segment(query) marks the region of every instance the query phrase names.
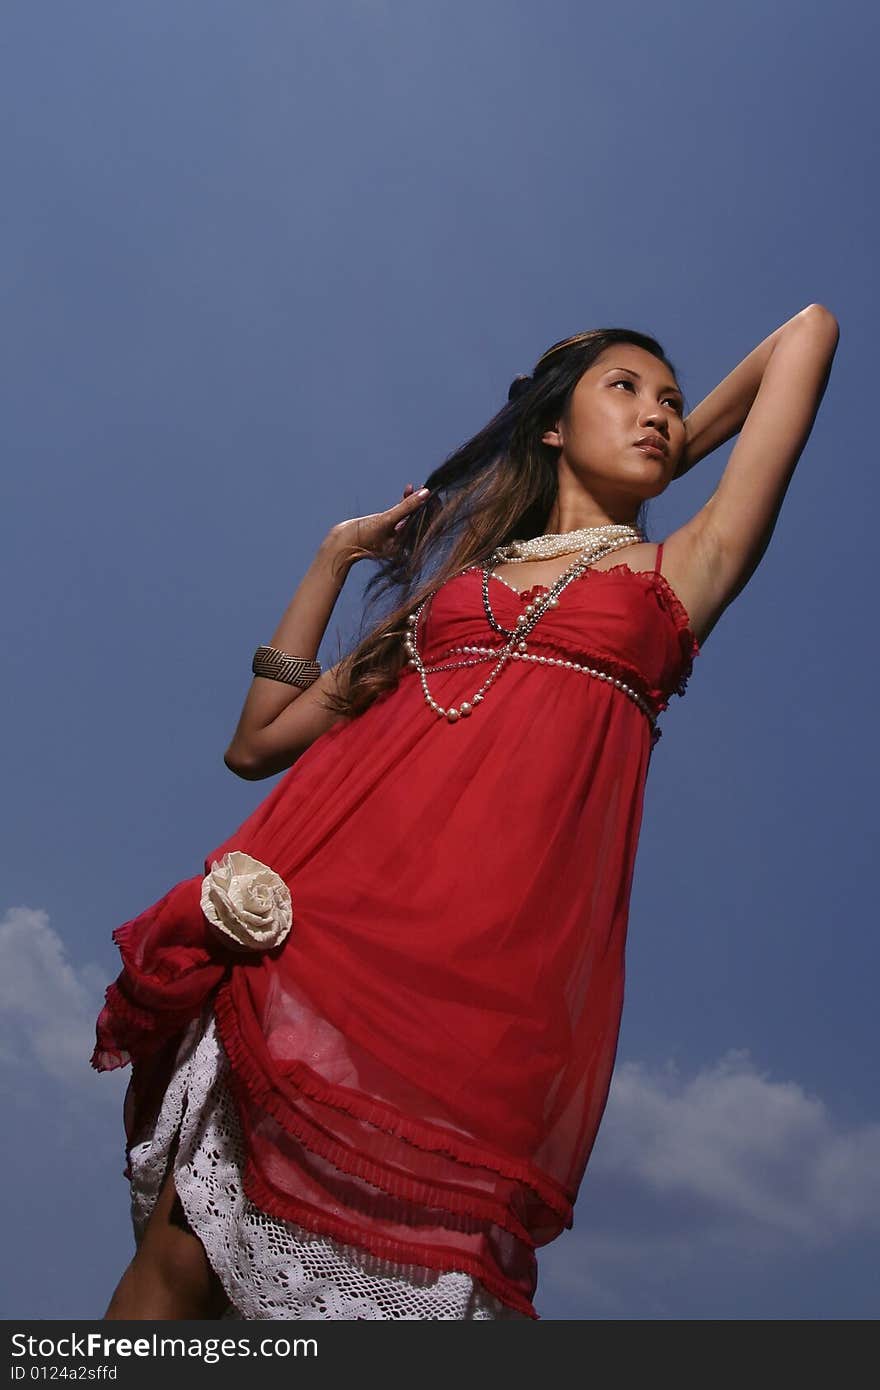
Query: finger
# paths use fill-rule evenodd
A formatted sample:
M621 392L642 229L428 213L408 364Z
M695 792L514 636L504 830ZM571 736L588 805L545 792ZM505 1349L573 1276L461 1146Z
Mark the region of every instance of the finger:
M406 515L399 520L393 528L394 532L401 530L405 526L410 514L418 509L426 500L430 493L430 489L424 488L404 499L406 502L414 504L408 508Z
M430 489L423 488L416 492L412 492L405 494L402 500L388 509L388 513L404 513L408 515L410 511L417 509L427 499L430 494Z

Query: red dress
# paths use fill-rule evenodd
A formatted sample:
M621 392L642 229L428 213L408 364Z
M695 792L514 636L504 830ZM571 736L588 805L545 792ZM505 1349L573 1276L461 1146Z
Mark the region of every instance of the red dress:
M124 968L107 990L91 1064L101 1071L133 1062L125 1109L126 1155L155 1118L184 1029L210 999L231 1068L231 1084L247 1149L244 1190L262 1211L393 1261L468 1273L508 1306L535 1319L536 1250L572 1225L573 1208L609 1093L623 1001L625 937L647 771L659 730L654 721L673 693L683 695L699 647L686 612L660 570L662 545L653 571L586 569L528 635L528 655L509 662L470 716L451 723L431 710L412 666L360 718L339 721L308 748L239 828L204 860L204 871L176 885L149 909L113 932ZM225 950L206 926L199 902L203 872L234 848L252 856L284 878L293 902L293 928L280 946L245 957ZM481 570L472 568L446 582L423 609L417 634L432 697L447 709L471 698L493 667L492 656L474 656L474 666L429 670L469 658L453 648L504 646L483 611ZM494 576L489 582L491 609L507 629L539 586L521 594Z

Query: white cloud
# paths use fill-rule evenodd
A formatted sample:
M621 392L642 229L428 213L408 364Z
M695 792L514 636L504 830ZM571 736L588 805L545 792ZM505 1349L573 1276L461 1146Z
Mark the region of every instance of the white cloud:
M95 964L76 968L67 959L64 941L50 925L46 911L20 906L9 909L0 922L0 1066L9 1082L23 1087L28 1073L37 1070L66 1086L85 1085L98 1095L95 1079L100 1079L89 1063L95 1039L95 1022L103 1003L107 973ZM118 1104L119 1086L104 1086L100 1093Z
M847 1241L875 1238L880 1222L880 1124L869 1122L848 1127L835 1121L824 1101L795 1081L774 1080L755 1066L748 1051L740 1048L686 1076L672 1063L654 1067L638 1062L618 1063L600 1132L583 1181L572 1230L539 1253L540 1293L557 1295L574 1316L596 1318L681 1318L683 1305L729 1317L730 1300L755 1314L749 1298L779 1307L795 1269L826 1260L831 1250ZM771 1293L762 1282L768 1274Z
M692 1198L703 1222L712 1221L716 1231L747 1232L750 1242L758 1230L817 1245L852 1231L880 1227L880 1124L868 1123L847 1129L836 1124L824 1102L794 1081L775 1081L755 1067L747 1050L732 1050L688 1079L672 1064L654 1070L636 1061L618 1065L600 1135L589 1166L597 1173L611 1173L657 1195Z

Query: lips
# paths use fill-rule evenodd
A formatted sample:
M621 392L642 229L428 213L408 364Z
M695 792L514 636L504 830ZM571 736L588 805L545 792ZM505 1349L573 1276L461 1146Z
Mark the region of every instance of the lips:
M668 447L665 442L660 436L654 435L649 435L641 438L635 442L635 447L654 450L658 452L665 458L668 453Z

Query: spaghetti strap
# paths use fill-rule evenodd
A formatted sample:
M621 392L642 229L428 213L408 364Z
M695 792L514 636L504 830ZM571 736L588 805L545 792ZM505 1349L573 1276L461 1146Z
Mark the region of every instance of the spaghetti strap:
M657 549L654 572L658 574L661 572L661 567L663 547L664 543L660 542L658 545Z

